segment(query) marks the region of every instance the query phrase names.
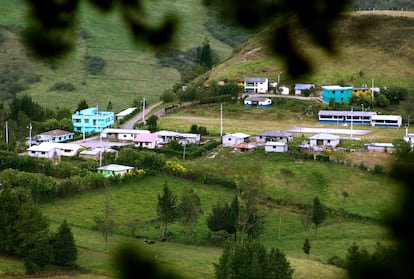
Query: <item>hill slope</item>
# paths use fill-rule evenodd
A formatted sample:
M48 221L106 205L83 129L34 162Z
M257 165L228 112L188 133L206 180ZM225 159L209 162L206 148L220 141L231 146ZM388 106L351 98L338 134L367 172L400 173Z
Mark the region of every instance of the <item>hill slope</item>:
M377 87L384 87L399 86L407 88L414 87L414 82L412 78L414 71L412 64L414 60L414 50L412 46L414 41L414 12L358 12L343 18L332 32L336 35L337 55L329 55L310 44L305 35L299 31L294 34L297 38L297 43L301 45L304 53L311 58L314 68L313 73L301 80L294 81L287 76L281 57L271 57L266 45L271 29L261 32L245 44L226 61L213 69L202 79L209 80L231 79L242 80L246 76L265 76L275 82L280 71L282 84L292 85L296 82L310 82L321 85L344 83L359 86L366 84L370 85L373 78ZM363 30L360 25L365 26Z
M98 105L105 109L110 100L116 112L131 106L134 99L146 96L149 101L158 100L161 93L180 80L180 74L173 68L160 66L155 55L156 50L150 48L144 45L138 45L133 42L118 13L114 12L107 14L100 13L83 1L79 21L79 35L76 50L62 61L35 61L29 57L19 40L19 32L25 27L25 5L23 0L14 1L0 0L0 72L7 71L21 76L23 80L34 74L41 81L31 83L26 90L18 94L30 94L36 102L53 109L57 106L75 108L81 99L85 99L89 105ZM227 58L231 52L231 47L213 38L205 28L204 23L207 19L207 11L200 1L189 0L177 1L171 1L161 0L156 3L157 9L146 9L149 17L154 24L168 11L172 11L180 18L180 28L173 48L183 51L201 45L207 36L211 46L221 59ZM106 63L103 74L88 75L83 66L82 61L84 55L96 56L104 59ZM70 83L75 87L75 91L49 91L50 87L58 82ZM5 100L5 96L0 96L0 102Z

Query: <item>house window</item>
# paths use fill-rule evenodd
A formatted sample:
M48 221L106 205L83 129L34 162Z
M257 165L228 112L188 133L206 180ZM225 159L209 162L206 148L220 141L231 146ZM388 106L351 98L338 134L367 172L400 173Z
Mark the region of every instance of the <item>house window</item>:
M84 119L84 123L89 123L89 119Z
M344 92L342 89L340 93L343 94Z
M331 92L333 93L331 94L335 94L335 90Z

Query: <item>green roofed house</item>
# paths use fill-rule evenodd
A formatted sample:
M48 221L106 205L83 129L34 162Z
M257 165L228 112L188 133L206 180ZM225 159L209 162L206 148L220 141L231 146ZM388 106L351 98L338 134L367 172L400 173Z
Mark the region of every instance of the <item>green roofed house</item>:
M122 176L134 170L134 167L122 165L114 164L111 164L97 168L97 172L101 174L106 177L115 176L120 175L118 176Z

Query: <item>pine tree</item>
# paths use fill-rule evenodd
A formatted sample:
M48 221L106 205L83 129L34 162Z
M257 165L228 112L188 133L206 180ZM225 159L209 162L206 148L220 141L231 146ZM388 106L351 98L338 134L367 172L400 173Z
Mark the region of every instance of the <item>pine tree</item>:
M161 238L166 240L167 236L167 230L168 224L172 223L176 221L178 217L177 200L176 196L172 193L168 187L167 182L165 182L163 190L163 195L158 195L158 202L157 211L158 217L160 221L161 231Z
M195 230L195 226L197 222L199 216L202 214L200 198L194 191L191 187L182 193L181 203L180 203L178 208L179 210L180 219L181 223L184 227L188 227L190 233L190 237L194 236Z
M304 252L307 256L307 258L309 258L310 250L311 249L310 242L308 238L305 238L304 245L303 243L303 248L302 248Z
M52 243L55 255L54 262L59 265L65 265L72 264L76 261L77 257L77 249L72 232L65 219L60 226L52 239Z
M320 201L318 197L315 197L313 201L313 207L312 222L314 223L315 227L315 237L317 237L317 234L318 226L325 220L326 216L326 211L325 207Z

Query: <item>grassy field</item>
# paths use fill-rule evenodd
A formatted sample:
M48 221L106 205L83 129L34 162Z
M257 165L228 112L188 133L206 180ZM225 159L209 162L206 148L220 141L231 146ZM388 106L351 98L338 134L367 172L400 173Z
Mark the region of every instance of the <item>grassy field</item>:
M192 246L188 241L188 237L181 229L179 224L171 224L172 239L166 243L157 242L156 245L147 246L160 263L179 270L189 278L214 278L212 263L217 261L222 249L203 245L208 234L206 219L212 208L217 202L230 202L234 194L232 190L225 189L218 186L206 185L170 177L159 176L146 178L141 181L111 188L111 200L117 225L115 234L109 238L109 250L105 252L103 239L100 233L93 230L93 216L103 209L106 193L103 188L62 199L41 203L42 209L55 228L65 218L71 226L80 252L78 263L89 272L114 276L116 269L111 262L111 253L119 244L126 243L142 245L144 238L157 239L159 232L158 224L155 220L157 198L166 180L171 190L180 197L183 188L192 187L200 197L204 214L200 217ZM257 152L249 154L233 154L226 148L220 151L215 159L204 157L196 160L180 162L190 168L200 168L231 176L240 175L240 169L250 170L255 173L254 179L262 178L264 198L268 197L276 199L283 195L289 203L311 202L312 198L317 195L326 206L336 209L343 207L349 212L381 220L381 213L396 199L398 184L386 177L374 175L356 168L346 167L334 164L303 161L292 161L281 155ZM320 278L320 274L324 273L325 278L336 278L344 274L343 270L327 265L327 260L334 255L344 257L347 247L355 242L371 250L377 241L388 243L386 230L375 223L368 223L352 220L344 220L341 227L334 217L328 218L319 229L318 238L315 239L313 230L305 231L295 207L289 207L281 212L274 202L265 202L261 207L265 218L266 230L259 240L268 247L278 247L286 253L295 269L295 278ZM134 238L125 224L133 218L137 218L143 222L136 233L141 239ZM301 249L305 236L311 239L312 250L309 261ZM288 186L280 176L280 168L290 169L295 174ZM282 214L281 240L277 240L279 215ZM341 194L345 190L350 196L344 201Z
M0 60L0 65L11 65L22 71L31 71L41 75L41 82L32 84L30 88L18 94L29 94L35 101L44 106L51 108L66 106L73 110L81 100L85 99L90 106L98 105L105 109L110 100L114 111L118 112L132 105L133 100L145 96L148 102L158 101L161 93L180 80L180 75L175 69L160 66L154 54L156 50L142 44L136 44L126 29L118 12L103 14L82 1L79 19L79 29L87 33L91 37L85 40L79 37L75 51L52 67L41 61L36 61L27 56L25 51L18 38L17 33L6 29L2 30L7 40L1 45ZM153 2L145 1L144 5L148 7L146 11L150 22L155 25L167 12L174 12L180 21L179 30L172 46L177 49L184 50L198 46L208 37L211 46L221 59L227 59L232 51L230 47L211 37L202 24L206 19L206 11L199 1L190 0L178 1L169 1L163 0L156 3L158 9L150 8ZM12 1L0 0L1 12L0 25L24 27L24 1ZM84 71L81 61L84 54L102 57L106 62L104 74L98 75L89 75ZM77 90L71 92L48 91L55 82L68 82L73 84Z

